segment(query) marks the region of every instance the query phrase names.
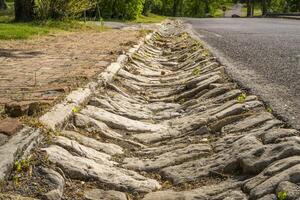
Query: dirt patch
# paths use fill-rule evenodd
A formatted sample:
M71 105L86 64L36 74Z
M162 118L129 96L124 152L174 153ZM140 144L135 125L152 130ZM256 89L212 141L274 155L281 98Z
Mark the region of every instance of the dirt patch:
M77 87L89 81L99 73L104 70L109 63L113 61L121 54L134 44L141 35L139 31L109 30L103 32L89 31L84 32L62 33L45 37L37 38L31 40L11 41L1 41L0 46L0 112L4 110L5 103L13 101L21 102L24 101L37 101L42 103L51 104L60 97Z

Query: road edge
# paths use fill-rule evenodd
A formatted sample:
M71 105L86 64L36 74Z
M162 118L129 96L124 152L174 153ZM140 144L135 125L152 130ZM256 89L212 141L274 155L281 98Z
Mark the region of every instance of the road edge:
M246 82L238 78L237 73L231 69L236 68L236 64L235 66L232 61L228 58L221 52L215 48L213 47L205 41L201 39L201 35L194 29L190 23L186 22L184 22L185 26L186 26L186 30L190 35L193 38L201 42L205 48L209 50L216 59L216 61L220 63L224 68L226 72L230 79L239 85L239 87L245 90L251 94L253 94L258 97L258 99L264 103L266 107L270 107L270 105L272 105L271 101L270 101L264 97L257 91L249 86ZM290 119L282 114L281 114L275 110L272 110L272 114L278 119L284 122L287 127L291 127L297 130L300 130L300 128L295 125Z

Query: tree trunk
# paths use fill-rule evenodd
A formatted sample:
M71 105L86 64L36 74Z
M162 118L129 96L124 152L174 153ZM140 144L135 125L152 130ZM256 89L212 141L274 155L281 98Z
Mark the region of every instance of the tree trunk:
M183 12L183 0L180 0L180 5L179 12L179 16L183 16L184 15Z
M15 20L18 21L32 21L34 17L34 0L15 0Z
M167 7L167 2L166 1L168 0L163 0L162 11L162 15L167 15L167 9L166 11Z
M176 17L177 15L178 4L178 0L174 0L173 5L173 16Z
M247 17L251 17L251 12L252 14L251 9L251 4L250 0L247 0Z
M0 0L0 10L4 10L7 9L7 4L6 6L5 0Z
M251 15L253 18L254 14L254 8L255 4L253 0L252 0L251 11Z
M262 6L261 4L262 8L262 16L265 16L267 13L267 5L266 0L262 0Z

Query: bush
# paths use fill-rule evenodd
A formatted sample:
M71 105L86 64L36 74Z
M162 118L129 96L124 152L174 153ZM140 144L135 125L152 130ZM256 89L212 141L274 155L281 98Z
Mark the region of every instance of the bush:
M35 9L36 17L39 19L55 19L72 18L77 17L77 16L82 14L82 12L91 8L97 3L95 1L87 0L36 0L36 5Z
M103 17L106 18L126 19L129 20L135 19L142 14L143 8L143 6L145 2L145 0L102 0L100 3L100 9Z

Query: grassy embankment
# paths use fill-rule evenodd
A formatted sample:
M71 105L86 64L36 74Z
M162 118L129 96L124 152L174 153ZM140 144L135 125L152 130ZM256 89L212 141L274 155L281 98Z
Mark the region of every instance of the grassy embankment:
M13 22L14 16L14 6L13 2L7 2L8 6L8 10L0 10L0 40L21 39L26 39L38 36L46 35L50 33L60 32L65 31L72 31L87 30L91 29L103 31L103 27L96 26L94 23L85 23L81 21L49 21L26 23L19 23ZM149 16L142 16L131 22L138 23L156 23L160 22L166 18L164 17L152 14L149 14Z
M30 38L34 36L40 36L45 35L51 33L62 31L69 31L81 29L85 29L94 28L88 25L74 21L63 22L61 21L46 21L40 22L22 23L18 23L14 22L14 4L11 2L7 2L8 8L7 10L0 10L0 40L21 39L26 39Z

